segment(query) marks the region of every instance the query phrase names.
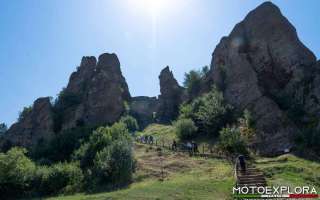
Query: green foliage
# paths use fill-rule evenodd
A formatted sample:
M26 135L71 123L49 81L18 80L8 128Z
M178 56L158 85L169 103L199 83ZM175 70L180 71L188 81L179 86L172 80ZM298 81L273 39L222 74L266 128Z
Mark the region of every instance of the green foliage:
M110 127L101 127L94 131L87 143L83 143L79 149L74 154L74 159L80 160L80 166L85 173L85 182L87 190L98 190L102 188L108 189L121 186L130 182L133 168L132 142L126 124L119 122Z
M185 118L189 118L193 120L198 128L199 128L201 132L212 135L218 135L218 131L229 122L232 122L233 118L232 114L232 107L225 102L222 93L218 91L214 86L210 92L199 97L195 99L189 104L182 104L180 108L180 119Z
M201 69L203 70L191 70L189 73L185 73L185 76L183 84L187 89L188 93L190 96L192 98L198 95L201 88L202 79L204 76L209 70L207 66L205 66Z
M0 197L3 198L14 197L22 195L26 191L30 190L36 168L35 164L27 157L25 155L27 151L21 148L12 148L6 153L0 153Z
M139 128L137 121L134 117L128 115L123 117L120 120L120 122L124 123L124 125L125 123L127 127L129 131L130 132L134 132L138 130Z
M241 135L240 131L238 127L228 127L224 128L220 131L219 142L218 146L220 150L228 154L242 154L246 155L248 154L247 145L245 141L241 136Z
M63 193L64 194L68 194L72 193L79 192L82 188L83 175L78 163L58 163L49 167L47 166L41 166L37 167L36 180L34 184L38 194L42 195L57 194Z
M6 124L4 123L0 123L0 135L4 134L7 130L8 129Z
M95 184L99 185L102 184L106 185L109 184L114 188L120 187L127 184L131 181L133 168L133 156L130 142L125 140L117 140L110 145L102 149L102 151L98 152L95 157L94 161L93 176Z
M213 89L208 93L203 96L198 100L202 101L202 103L200 104L198 112L196 114L197 121L203 126L207 133L215 134L216 130L217 131L228 122L231 113L231 106L226 104L223 97L223 93L219 92L214 86Z
M255 132L256 132L255 128L255 124L250 112L247 110L245 110L242 117L238 119L238 125L240 132L241 136L248 144L252 143L256 139L256 135Z
M67 130L55 135L50 141L40 140L38 142L31 150L30 155L34 160L41 161L47 161L44 163L48 164L53 162L66 161L70 160L73 152L80 147L82 140L87 140L92 132L94 128L87 126L83 126L85 127L80 127Z
M27 106L29 107L24 107L23 109L19 114L18 121L22 121L32 110L32 106Z
M61 129L62 123L64 119L65 115L65 111L70 109L74 109L75 107L81 103L82 98L80 94L77 94L70 92L67 91L66 88L63 88L61 92L58 95L54 103L53 110L54 108L54 130L55 132L59 132ZM78 122L77 120L77 125L81 126L83 125L83 121L79 120Z
M194 123L191 119L179 119L178 121L174 122L174 124L176 131L177 136L181 139L189 139L195 137L195 135L197 132L197 128Z

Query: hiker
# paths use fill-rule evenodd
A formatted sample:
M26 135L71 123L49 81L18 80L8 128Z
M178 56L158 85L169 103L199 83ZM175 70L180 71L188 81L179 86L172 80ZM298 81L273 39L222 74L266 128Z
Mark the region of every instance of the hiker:
M175 151L177 150L177 144L175 140L173 140L172 146L172 150Z
M191 142L188 141L187 143L187 147L190 157L192 154L192 146Z
M194 154L195 152L195 154L199 152L198 150L198 146L196 142L192 141L192 149Z
M239 155L238 157L238 161L242 172L245 172L246 171L246 167L245 158L243 155Z
M152 135L150 135L149 138L149 144L150 144L154 145L153 144L154 139Z

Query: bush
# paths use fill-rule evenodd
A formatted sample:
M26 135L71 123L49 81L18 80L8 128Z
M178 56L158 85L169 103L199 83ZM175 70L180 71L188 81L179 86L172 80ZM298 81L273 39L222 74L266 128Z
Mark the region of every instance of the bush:
M4 134L5 132L6 134L7 129L8 129L6 124L4 123L0 123L0 136Z
M130 132L134 132L138 130L139 128L137 121L134 117L128 115L123 117L120 120L120 122L124 123L127 127L129 131Z
M220 132L219 141L218 145L219 149L228 154L233 154L233 155L237 154L241 154L248 155L247 145L245 141L241 136L239 128L235 127L226 127L228 128L223 128Z
M176 127L176 132L177 136L181 139L189 139L195 136L196 132L197 132L197 128L194 123L191 119L180 119L174 123L175 129Z
M133 163L134 161L131 146L127 141L122 140L118 140L111 145L105 148L101 151L97 153L94 162L94 167L93 172L96 183L105 185L109 184L113 188L121 187L127 184L131 181L133 168Z
M183 84L187 89L188 95L189 93L190 98L193 98L198 95L201 88L202 80L205 75L209 70L207 66L205 66L201 69L203 70L192 70L188 73L185 73L184 83Z
M87 140L92 132L94 127L84 126L63 131L63 132L55 135L50 141L40 140L38 142L31 150L30 154L33 159L38 161L45 159L51 162L62 162L70 160L73 152L81 146L81 140Z
M10 149L7 153L0 153L0 197L3 199L10 197L15 197L24 195L28 191L30 190L36 169L35 164L27 157L24 155L28 152L22 148L15 148Z
M45 166L38 167L36 176L35 187L38 194L45 195L49 195L62 193L67 194L73 193L81 191L82 187L83 175L78 163L59 163L49 167Z
M220 129L228 123L232 122L234 120L233 117L232 107L225 102L222 93L218 91L214 86L210 92L199 97L195 99L189 104L182 104L180 107L180 114L179 118L181 119L185 118L189 118L193 120L198 128L200 132L212 135L217 136Z
M85 179L86 189L93 191L102 189L110 189L124 185L130 182L133 169L132 142L127 128L124 123L116 123L110 127L101 127L94 131L87 143L82 144L80 148L74 153L74 159L80 160L80 165L85 173Z
M24 107L23 109L19 114L18 120L19 122L23 120L32 110L32 106L27 106L29 107Z

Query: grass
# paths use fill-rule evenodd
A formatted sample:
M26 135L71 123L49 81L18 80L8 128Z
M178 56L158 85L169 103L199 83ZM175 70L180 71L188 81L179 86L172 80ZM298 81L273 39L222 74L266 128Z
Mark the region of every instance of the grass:
M152 135L154 138L155 139L162 142L162 141L166 143L172 143L173 140L177 140L177 137L175 133L175 129L174 127L170 125L154 124L150 124L150 125L146 127L143 131L138 133L137 136L139 136Z
M136 144L135 149L135 153L138 164L137 170L134 176L134 182L127 188L118 191L102 193L90 195L82 194L78 194L71 196L66 196L47 198L51 200L73 200L77 199L100 200L128 200L173 200L186 199L190 200L223 199L229 199L231 190L234 182L233 177L232 168L230 164L223 160L215 159L210 159L190 157L185 154L176 154L165 151L161 159L155 147L150 149L147 145ZM163 170L164 180L160 182L161 176Z
M133 182L129 187L117 191L94 194L78 194L70 196L64 196L48 198L48 200L125 200L182 200L231 199L232 187L234 183L232 167L227 161L220 159L210 159L191 157L182 153L173 153L167 150L162 149L162 156L160 156L156 148L141 144L136 144L134 150L137 161L137 168L133 178ZM308 161L293 155L288 154L277 157L269 158L256 157L255 162L256 167L263 171L267 179L269 186L275 185L276 186L314 186L319 193L320 189L320 163ZM142 132L138 133L138 136L147 135L152 135L159 140L164 140L171 143L173 139L177 139L175 134L174 127L167 125L151 124ZM213 146L213 144L200 139L196 141L201 145Z
M316 162L309 161L295 156L290 154L286 154L288 155L283 155L278 157L272 158L258 158L256 161L256 166L262 170L266 176L268 181L268 185L273 186L271 185L278 186L282 185L294 187L299 186L311 186L316 188L319 193L320 189L320 163Z

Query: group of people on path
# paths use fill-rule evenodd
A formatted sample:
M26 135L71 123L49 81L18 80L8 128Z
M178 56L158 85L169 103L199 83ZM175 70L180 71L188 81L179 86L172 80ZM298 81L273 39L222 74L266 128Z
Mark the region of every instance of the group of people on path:
M154 137L151 135L144 135L146 136L141 136L139 139L141 143L148 144L153 144L154 142Z

